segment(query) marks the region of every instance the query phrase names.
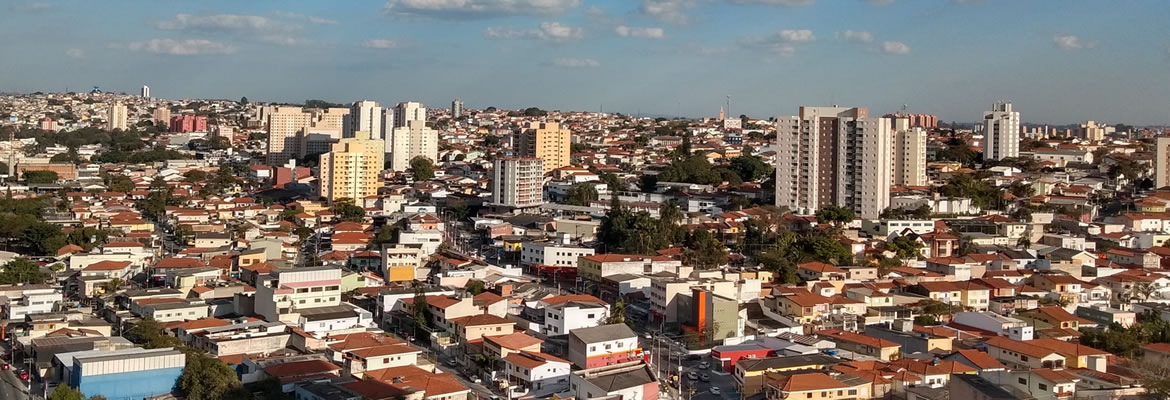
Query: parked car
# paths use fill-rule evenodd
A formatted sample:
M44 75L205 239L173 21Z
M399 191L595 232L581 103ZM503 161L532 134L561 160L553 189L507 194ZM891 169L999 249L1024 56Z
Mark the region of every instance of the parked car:
M23 370L19 372L19 376L21 380L28 380L29 378L29 372Z
M692 371L687 374L687 377L692 380L696 380L699 378L697 374L696 373Z
M706 361L702 361L704 362L699 363L699 368L702 369L706 369L710 367L710 363Z
M710 393L714 394L715 395L719 395L720 393L720 391L718 387L712 386L710 389Z
M4 364L0 364L0 370L6 370L4 371L10 370L11 366L11 365L7 363L2 363Z
M704 373L705 374L700 375L700 380L704 382L709 382L710 378L708 374Z

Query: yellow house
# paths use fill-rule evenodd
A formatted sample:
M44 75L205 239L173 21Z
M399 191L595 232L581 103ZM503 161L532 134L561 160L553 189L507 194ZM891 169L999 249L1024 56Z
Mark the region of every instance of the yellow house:
M509 335L514 333L514 323L508 319L489 314L481 314L465 317L450 320L455 325L454 335L457 342L465 345L468 342L478 340L488 336Z
M771 307L772 311L792 319L796 322L803 324L810 323L830 311L831 298L805 292L802 293L778 295L773 298L769 298L765 303Z
M366 279L364 275L354 272L348 271L343 273L341 281L341 290L344 294L359 288L366 287Z
M745 398L762 392L766 381L765 376L769 373L800 370L821 370L843 362L839 359L821 354L813 354L809 355L801 355L752 359L748 358L742 359L736 363L734 377L742 395Z
M808 399L814 398L821 400L865 399L870 398L871 381L847 374L832 376L822 372L810 372L795 374L780 374L776 373L767 375L767 398L771 400Z

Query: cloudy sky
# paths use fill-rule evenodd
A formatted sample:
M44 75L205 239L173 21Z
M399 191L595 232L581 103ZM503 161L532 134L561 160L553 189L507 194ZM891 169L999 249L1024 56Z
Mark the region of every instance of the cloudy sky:
M369 98L387 103L411 99L442 107L458 96L470 107L540 107L549 109L617 111L653 115L713 116L730 94L733 113L762 117L794 114L797 106L834 104L870 107L872 113L892 112L906 104L912 112L937 113L944 121L975 121L994 100L1012 100L1027 122L1070 123L1088 119L1136 124L1170 124L1170 2L1162 0L426 0L267 1L8 0L0 11L0 91L62 91L99 86L106 90L133 92L146 83L156 96L171 98L240 98L274 101L300 101L311 97L340 102Z

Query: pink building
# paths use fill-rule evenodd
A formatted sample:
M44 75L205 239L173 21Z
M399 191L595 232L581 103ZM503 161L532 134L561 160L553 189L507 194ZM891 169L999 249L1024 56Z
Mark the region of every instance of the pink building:
M172 117L170 123L170 131L173 132L183 133L188 132L207 132L207 118L204 116L199 116L186 114L184 115Z

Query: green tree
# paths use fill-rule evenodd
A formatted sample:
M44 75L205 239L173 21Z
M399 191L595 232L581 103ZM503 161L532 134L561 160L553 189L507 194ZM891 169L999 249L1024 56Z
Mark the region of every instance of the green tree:
M431 314L426 299L426 295L422 286L416 286L414 298L411 306L416 328L415 337L425 337L431 326Z
M166 334L163 326L157 321L152 318L146 318L135 323L125 334L126 338L149 349L173 347L178 347L182 345L178 338Z
M361 222L365 216L365 210L354 204L351 199L344 198L337 201L332 208L332 212L342 221L353 222Z
M915 259L921 255L921 251L924 246L923 243L905 236L901 236L887 242L886 245L887 250L895 252L900 259Z
M773 169L762 160L758 157L753 156L746 152L745 154L732 160L729 168L736 173L745 182L751 182L771 175Z
M23 243L25 249L30 253L37 255L48 256L55 255L56 251L67 244L66 237L62 232L61 227L53 224L40 222L36 222L26 228L23 235L20 239Z
M401 228L396 225L387 224L382 226L373 240L374 245L379 248L384 244L389 244L398 243Z
M1149 297L1153 295L1157 290L1156 286L1149 282L1143 282L1135 285L1132 290L1133 292L1133 296L1137 298L1141 298L1143 302L1148 301Z
M105 172L102 175L103 182L110 191L125 193L135 190L135 186L132 180L125 175Z
M598 192L593 184L588 182L584 183L579 183L572 186L567 193L565 203L570 205L587 206L593 201L598 200L599 195Z
M500 145L501 141L500 137L493 135L488 135L484 137L483 144L486 147L496 147Z
M854 210L830 204L817 211L815 215L819 223L831 223L835 225L839 225L851 222L855 219L855 215Z
M31 184L51 184L55 183L60 179L57 173L53 171L24 171L23 177L26 183Z
M85 398L79 390L67 384L62 383L58 385L50 395L48 400L85 400Z
M225 398L228 393L239 388L241 384L235 372L225 363L216 358L201 354L189 354L182 374L179 379L179 390L190 400L216 400Z
M600 180L607 185L607 188L610 193L616 193L619 191L624 189L624 186L620 178L615 174L609 172L605 172L600 174Z
M410 161L409 171L413 176L416 181L424 181L432 179L435 175L433 161L424 156L417 156Z
M627 322L625 315L625 304L623 299L619 298L612 307L610 315L606 316L605 324L623 324Z
M5 264L0 272L0 284L4 284L9 285L21 283L28 283L37 284L42 283L49 278L49 274L42 271L37 263L24 258L16 258Z
M684 253L684 258L687 264L692 265L701 270L709 270L718 267L727 263L728 258L726 246L714 237L709 231L702 229L697 229L689 234L686 243L686 249Z
M125 282L118 278L114 278L102 284L105 291L105 293L111 293L109 294L120 292L125 286Z
M485 283L480 280L476 280L472 279L474 280L469 280L464 289L469 293L473 295L477 295L483 293L485 290Z
M208 143L209 147L214 150L223 150L230 149L232 146L231 140L229 138L222 136L215 136L210 139Z

